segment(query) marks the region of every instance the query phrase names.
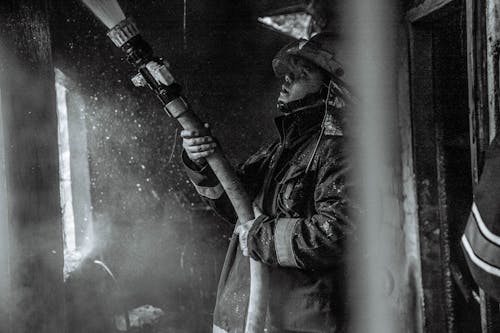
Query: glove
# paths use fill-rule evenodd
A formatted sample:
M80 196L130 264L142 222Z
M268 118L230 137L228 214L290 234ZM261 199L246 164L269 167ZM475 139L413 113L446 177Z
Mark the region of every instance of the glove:
M253 207L254 213L254 219L248 221L240 224L236 228L234 232L239 235L239 240L240 248L243 254L243 256L247 257L248 255L248 234L254 223L262 214L262 212L258 207L254 205Z

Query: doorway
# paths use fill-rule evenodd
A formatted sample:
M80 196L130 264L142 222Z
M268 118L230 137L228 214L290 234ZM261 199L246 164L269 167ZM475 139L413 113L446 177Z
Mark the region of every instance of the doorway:
M465 1L455 0L413 20L410 25L411 93L412 130L413 134L414 164L417 188L419 229L422 272L422 282L424 294L425 332L481 332L480 306L475 293L470 286L466 268L459 241L469 213L473 190L468 102L467 39Z

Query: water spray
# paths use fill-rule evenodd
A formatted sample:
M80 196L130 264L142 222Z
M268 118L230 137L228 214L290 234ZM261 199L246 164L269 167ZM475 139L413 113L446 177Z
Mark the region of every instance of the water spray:
M82 0L85 4L94 14L109 30L107 34L116 46L122 49L126 56L127 61L136 68L138 72L132 79L133 84L138 87L149 87L160 101L166 113L177 120L184 129L197 131L205 134L207 130L203 123L189 107L181 93L182 88L175 80L169 68L169 64L161 58L154 56L153 51L147 42L143 39L137 26L132 18L126 17L116 0ZM214 153L205 159L216 175L233 205L238 217L238 221L245 222L254 218L251 201L234 171L218 146ZM269 269L262 264L250 258L250 290L249 301L245 326L245 333L263 333L267 309L267 301L269 285ZM237 248L231 248L228 251L237 251ZM232 243L236 247L237 242Z

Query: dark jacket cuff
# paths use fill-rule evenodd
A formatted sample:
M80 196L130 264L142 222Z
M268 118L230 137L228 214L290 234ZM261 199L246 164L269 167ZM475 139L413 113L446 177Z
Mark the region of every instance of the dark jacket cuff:
M262 215L257 218L249 231L247 243L249 254L254 260L262 262L269 265L275 266L301 268L296 259L293 244L296 226L300 219L296 218L272 218L266 215Z
M255 260L273 266L277 266L278 264L272 239L273 239L274 220L270 217L263 214L258 217L253 224L248 233L247 244L249 256Z
M201 168L191 161L187 155L188 154L183 150L181 157L186 172L189 178L195 187L197 192L204 197L215 200L221 197L224 192L224 190L219 182L219 181L213 171L208 164Z
M218 179L208 164L201 168L198 167L194 162L190 160L185 151L183 150L181 157L185 170L188 176L193 183L197 185L208 186L213 186L219 183Z

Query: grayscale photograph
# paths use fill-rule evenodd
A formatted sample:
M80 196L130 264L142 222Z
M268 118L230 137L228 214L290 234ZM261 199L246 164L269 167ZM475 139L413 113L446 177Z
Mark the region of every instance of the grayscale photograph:
M0 333L500 333L500 137L500 43L500 0L0 0Z

